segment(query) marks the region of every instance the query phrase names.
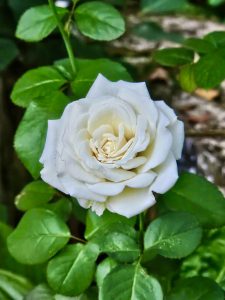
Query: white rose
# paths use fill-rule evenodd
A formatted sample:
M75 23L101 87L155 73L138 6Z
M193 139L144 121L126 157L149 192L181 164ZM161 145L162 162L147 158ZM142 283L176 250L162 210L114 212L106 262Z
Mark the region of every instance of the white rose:
M180 159L184 137L183 123L178 120L173 110L166 105L164 101L153 101L150 97L145 83L131 83L123 81L113 82L109 81L100 74L97 78L87 94L86 98L75 101L67 105L61 118L49 121L46 142L40 161L44 166L40 174L43 180L63 192L77 198L80 205L86 208L90 208L100 216L105 209L129 217L136 215L155 204L155 198L152 192L164 193L172 187L178 178L176 159Z

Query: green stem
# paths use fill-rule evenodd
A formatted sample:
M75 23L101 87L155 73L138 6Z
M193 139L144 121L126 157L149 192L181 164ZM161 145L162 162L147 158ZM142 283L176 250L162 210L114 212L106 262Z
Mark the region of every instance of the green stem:
M68 35L65 31L60 19L58 15L56 7L53 0L48 0L49 4L50 7L55 17L57 24L57 25L59 29L65 44L65 45L68 55L72 69L73 73L74 76L76 73L76 67L73 52L71 43Z
M143 251L143 246L144 230L144 213L140 213L139 216L139 230L140 244L142 248Z
M82 243L86 243L86 241L82 239L72 235L71 234L70 238L77 241Z

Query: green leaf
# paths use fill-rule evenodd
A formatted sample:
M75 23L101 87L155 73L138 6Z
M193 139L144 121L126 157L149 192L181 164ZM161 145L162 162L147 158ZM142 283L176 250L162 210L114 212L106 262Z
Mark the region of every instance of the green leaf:
M95 80L98 74L100 73L112 81L123 80L128 81L132 81L131 77L125 68L125 67L118 63L107 59L84 60L80 59L81 60L77 60L78 67L78 71L75 80L71 83L72 90L77 98L85 97L88 91Z
M158 63L165 66L171 66L171 67L184 65L192 62L194 58L194 53L192 50L184 48L166 48L164 49L158 50L154 52L153 57L154 60Z
M118 265L116 261L109 257L105 258L100 264L98 264L96 272L96 278L97 284L99 288L102 286L104 279L112 270L114 268Z
M164 201L168 208L172 210L179 211L186 211L191 213L197 217L200 223L204 226L208 228L212 228L219 227L225 225L225 198L215 185L209 182L204 178L200 176L194 174L188 173L182 173L174 187L166 193L160 197L159 201Z
M86 217L88 210L81 207L78 202L75 198L72 198L73 202L72 200L72 213L76 219L77 220L82 223L85 224L86 222Z
M225 1L225 0L208 0L208 4L212 6L218 6L224 3Z
M99 216L90 210L88 210L86 223L85 238L89 240L90 239L94 237L99 237L99 231L104 230L105 226L109 226L113 223L116 223L122 226L125 224L132 226L134 225L136 221L135 217L129 219L115 213L110 213L109 211L105 211L102 216Z
M16 45L12 40L4 38L0 38L0 71L4 70L17 56L19 53L19 51Z
M64 222L55 214L51 211L39 208L28 210L22 218L19 223L15 230L9 235L8 240L8 248L11 255L17 260L22 263L27 264L38 264L42 263L46 261L57 253L61 249L66 245L70 237L70 233L68 228Z
M71 214L72 210L72 204L70 200L68 198L64 197L53 203L49 204L46 205L46 208L51 210L59 216L62 220L67 221L69 218Z
M60 88L66 81L54 67L48 66L44 66L38 68L27 71L23 76L19 78L14 87L11 94L11 98L14 103L18 106L27 107L33 99L40 97L47 96L52 92L53 92Z
M47 124L48 120L57 119L60 117L65 107L69 102L69 100L63 93L59 92L54 92L45 97L40 98L37 102L31 102L21 122L18 127L16 132L14 146L18 156L28 170L35 179L39 178L39 174L41 169L41 165L39 162L40 157L44 147L46 136L47 128Z
M46 284L41 284L35 287L35 288L31 290L29 294L27 294L24 300L55 300L54 293Z
M19 300L23 300L25 295L32 289L32 284L25 278L19 275L10 272L6 270L0 269L0 297L2 292L4 294L6 298L5 299L1 297L1 299L5 300L6 299Z
M168 0L141 0L141 7L143 12L159 13L163 13L175 11L184 9L185 8L187 4L187 0L172 0L174 1Z
M95 269L95 262L97 258L99 253L99 249L97 245L91 243L84 245L80 244L70 245L68 246L50 261L47 268L47 279L49 284L57 293L61 293L65 295L71 296L78 295L85 291L90 285L92 281L94 275Z
M20 39L24 40L28 42L36 42L41 40L46 37L56 28L57 24L55 17L51 9L48 5L42 5L40 6L32 7L24 12L19 21L16 31L16 37ZM67 10L62 8L57 7L57 12L60 19L66 14Z
M139 258L140 254L140 248L138 244L138 236L136 231L130 226L125 223L118 222L120 223L115 223L107 224L98 232L98 236L97 236L91 240L95 242L94 243L98 244L102 253L106 253L115 260L119 262L132 262Z
M162 300L163 298L162 290L158 281L154 278L146 273L144 269L138 264L134 265L121 265L113 269L105 278L102 286L100 290L100 300L115 300L113 299L122 300L129 300L133 299L144 300Z
M157 253L165 257L172 258L179 258L184 257L188 255L199 245L202 235L202 231L196 218L189 213L181 212L172 212L157 218L149 225L145 233L144 238L144 246L146 259L148 259L148 254L153 253Z
M0 203L0 221L6 222L7 224L8 218L8 213L7 208L4 204Z
M220 47L225 45L225 31L213 31L215 32L211 32L205 36L204 35L204 39L214 45L215 47L220 48Z
M22 211L25 211L34 208L42 206L51 200L55 192L54 189L42 181L35 181L26 185L18 195L16 196L15 200L15 204L18 209Z
M194 69L192 64L188 65L186 65L182 67L181 66L180 72L178 78L180 84L182 89L188 92L193 92L197 87L195 82L194 73Z
M183 38L181 34L173 32L167 32L162 29L157 23L153 22L142 22L134 27L132 30L132 32L136 35L144 38L148 40L158 41L167 40L177 42L182 42Z
M225 52L223 48L221 48L221 49L208 54L201 58L194 66L194 75L196 83L198 86L206 89L213 88L219 85L225 78Z
M194 38L190 38L186 40L185 39L184 45L189 48L198 53L203 54L214 51L215 49L215 47L212 42L205 40L207 39Z
M91 1L93 2L88 2L80 5L75 11L75 20L79 29L84 35L96 40L109 41L117 38L121 36L125 31L125 24L124 20L122 16L112 5L98 1Z
M193 277L184 280L176 287L168 297L167 299L170 300L203 300L223 300L224 298L224 294L223 290L219 287L217 283L212 280L208 278L200 277Z

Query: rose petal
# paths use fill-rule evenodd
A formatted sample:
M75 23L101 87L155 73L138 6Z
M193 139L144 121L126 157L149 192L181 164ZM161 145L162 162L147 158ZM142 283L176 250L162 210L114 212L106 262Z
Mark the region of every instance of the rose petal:
M121 183L101 182L103 183L89 184L87 184L88 189L93 192L101 195L110 196L116 195L122 192L125 186L125 184Z
M144 188L149 186L155 178L157 174L153 172L149 171L148 173L144 173L136 175L136 176L131 179L128 180L124 182L127 186L134 188Z
M107 201L106 206L110 211L125 216L129 218L133 216L138 214L151 206L155 204L155 199L153 195L149 190L148 188L140 189L125 188L123 192L115 196L111 197L109 197Z
M174 155L177 160L181 158L182 150L184 142L184 123L181 121L177 120L177 121L173 123L173 124L168 127L171 132L173 136L173 140L172 149Z
M132 159L131 159L127 162L126 163L121 165L122 168L126 170L128 170L136 168L142 165L146 162L146 158L143 156L139 156L137 157L136 157Z
M156 106L160 109L161 112L163 112L163 114L167 116L170 122L170 124L171 124L177 120L177 117L173 109L168 106L165 102L161 100L162 101L155 101Z
M162 194L166 192L174 185L178 178L177 164L173 154L169 154L169 155L165 162L164 162L158 167L154 170L158 175L153 183L150 187L150 190Z

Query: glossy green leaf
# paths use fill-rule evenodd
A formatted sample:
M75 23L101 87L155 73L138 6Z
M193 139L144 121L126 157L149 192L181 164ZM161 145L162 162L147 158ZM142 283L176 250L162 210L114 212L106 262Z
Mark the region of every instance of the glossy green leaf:
M86 222L85 239L90 239L94 237L99 237L99 232L105 228L106 226L110 226L110 224L115 223L116 223L122 226L125 224L132 226L134 225L136 221L135 217L129 219L115 213L110 213L109 211L105 211L102 216L99 216L95 213L90 210L88 210Z
M26 185L18 195L16 196L15 200L15 204L18 209L22 211L25 211L34 208L42 206L51 200L55 192L54 189L42 181L35 181Z
M71 86L74 93L77 98L85 97L88 91L98 75L100 73L112 81L124 80L127 81L132 81L131 77L127 71L124 66L119 63L112 61L108 59L102 59L88 60L80 59L77 60L78 70L75 80L72 82Z
M43 150L45 142L47 129L47 121L57 119L62 116L61 115L65 107L69 102L69 100L63 93L59 92L54 92L45 97L40 98L37 102L31 102L16 132L14 146L18 155L20 159L31 174L35 179L39 177L41 166L39 160Z
M187 0L172 0L174 1L168 0L141 0L141 7L143 11L143 12L156 13L162 13L174 11L181 10L185 8L187 4Z
M182 67L181 66L180 72L178 76L178 79L181 86L183 90L187 91L188 92L193 92L197 87L195 82L194 73L194 68L192 64L188 65L186 65Z
M16 37L20 39L24 40L28 42L36 42L41 40L46 37L56 28L57 24L55 17L51 9L48 5L42 5L40 6L32 7L25 11L21 17L18 24L16 31ZM57 8L59 18L62 18L66 14L67 10L62 8Z
M96 40L100 40L109 41L117 38L122 35L125 31L125 23L123 18L121 14L111 5L103 2L97 1L92 1L80 5L75 11L75 20L79 29L84 35Z
M3 300L7 299L18 300L23 300L25 295L32 289L32 285L26 278L3 269L0 269L0 297L1 295L1 291L5 296L7 298L0 298Z
M99 288L102 286L104 279L112 270L114 268L119 264L116 261L109 257L105 258L100 264L98 264L96 272L96 278L97 284Z
M214 45L215 47L220 48L220 47L225 45L225 31L214 31L212 32L211 32L205 36L204 35L204 40L205 40L210 43Z
M99 299L102 300L108 299L106 300L129 300L133 299L144 300L163 300L163 295L161 287L158 281L154 278L146 273L146 271L138 264L134 265L121 265L113 269L105 278L103 282L102 286L100 290L100 295Z
M139 36L148 40L159 41L167 40L177 42L181 42L183 39L182 35L178 33L172 32L167 32L162 29L157 23L153 22L141 22L141 23L133 27L132 31L135 35Z
M95 262L97 258L99 253L99 249L97 245L91 243L84 245L80 244L70 245L68 246L50 261L47 268L47 278L48 282L52 289L59 293L70 296L78 295L85 291L90 285L92 281L94 275L95 269Z
M194 74L196 83L198 86L206 89L213 88L219 85L225 78L225 52L223 48L220 50L218 50L208 54L201 58L194 66Z
M20 262L26 264L38 264L42 263L46 261L57 253L61 249L66 245L70 237L70 233L68 228L64 222L55 214L51 211L45 209L37 208L28 211L22 218L19 223L15 230L9 235L8 240L8 247L9 251L14 258Z
M111 257L117 261L122 263L123 262L132 262L139 258L141 253L138 241L138 236L136 231L130 226L124 223L124 224L120 222L116 223L107 224L103 227L101 229L98 233L99 236L96 236L92 241L99 245L101 253L107 253Z
M26 107L30 104L33 99L46 96L60 88L66 81L54 67L49 66L41 67L27 71L23 76L19 78L14 86L11 94L11 98L14 103L19 106Z
M45 206L46 208L51 210L55 213L62 219L65 221L67 221L69 218L71 214L72 210L72 204L70 200L68 198L64 197L56 201L56 202L48 204Z
M216 282L208 278L200 277L193 277L184 280L174 289L168 297L167 299L170 300L203 300L223 300L224 298L224 293L223 291Z
M193 62L194 57L194 53L192 50L184 48L166 48L164 49L158 50L154 52L153 57L154 60L158 63L164 66L171 66L171 67L184 65L189 63Z
M204 226L208 228L212 228L219 227L225 225L225 198L215 185L209 182L204 178L200 176L194 174L188 173L182 173L174 187L166 193L160 197L159 201L164 201L168 208L172 210L179 211L186 211L191 213L197 217L200 223Z
M153 221L148 227L145 233L144 238L144 254L147 260L148 253L150 254L151 252L159 254L165 257L172 258L179 258L184 257L190 254L199 244L201 240L202 235L202 231L196 218L189 213L181 212L173 212L159 217Z
M17 56L19 53L19 51L16 45L12 40L4 38L0 38L0 71L4 70Z
M207 39L194 38L190 38L185 40L184 45L189 48L198 53L203 54L214 51L215 49L215 47L212 42L205 40Z
M224 3L225 1L225 0L208 0L208 4L212 6L218 6Z

